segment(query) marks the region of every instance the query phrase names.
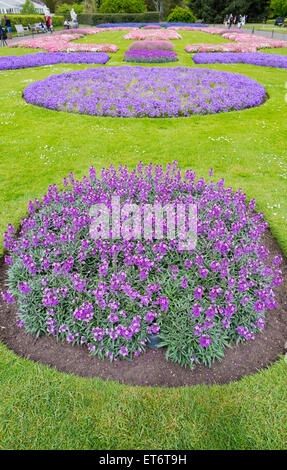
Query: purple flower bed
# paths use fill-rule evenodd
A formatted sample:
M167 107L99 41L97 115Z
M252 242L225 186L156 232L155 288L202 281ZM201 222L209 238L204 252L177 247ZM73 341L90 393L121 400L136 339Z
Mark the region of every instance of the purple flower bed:
M204 64L227 63L234 63L232 64L242 63L261 66L269 67L282 68L287 68L287 56L281 55L264 53L252 52L247 53L227 52L213 53L209 52L207 53L199 53L194 55L193 59L196 64Z
M164 50L155 50L139 49L130 50L125 52L124 57L125 62L148 63L160 63L175 62L178 60L177 53L175 52Z
M39 52L39 53L17 56L12 56L0 57L0 70L9 70L50 65L65 63L78 64L82 63L95 64L105 64L110 58L108 54L99 52L95 53L89 52L54 52L50 53L46 52Z
M158 334L167 350L167 357L183 366L201 362L208 364L224 355L225 347L239 341L253 339L255 334L263 329L265 311L276 306L274 288L282 282L279 256L267 262L268 250L262 245L261 238L267 226L262 213L254 212L256 201L246 202L246 195L240 190L235 192L221 180L217 182L198 179L192 170L182 172L175 161L165 169L151 164L144 166L140 161L135 171L130 171L125 167L103 169L98 178L94 168L90 167L89 176L77 182L71 172L63 181L63 190L52 184L42 199L28 203L29 214L22 222L18 237L13 226L9 225L4 235L5 259L9 266L9 290L2 292L2 297L9 303L18 302L18 324L34 335L47 334L68 342L87 346L91 354L110 358L137 356L144 351L149 334ZM183 250L178 239L121 239L94 239L90 237L90 207L97 203L105 203L109 211L114 196L120 197L121 203L150 204L197 204L197 248Z
M124 66L122 67L101 67L51 76L44 80L33 83L24 89L23 95L27 102L55 110L73 112L100 116L121 117L168 117L189 116L195 114L204 114L239 110L259 105L266 99L266 92L263 86L249 78L238 74L215 71L207 69L194 69L181 67L167 68L157 68L136 66L132 67Z

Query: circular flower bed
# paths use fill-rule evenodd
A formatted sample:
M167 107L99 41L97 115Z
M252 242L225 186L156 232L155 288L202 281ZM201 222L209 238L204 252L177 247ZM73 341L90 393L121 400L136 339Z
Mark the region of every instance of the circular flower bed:
M161 345L167 348L167 357L184 366L202 362L206 365L223 356L225 347L239 341L253 339L255 334L264 328L264 312L276 306L273 288L282 282L279 256L267 264L268 250L261 244L260 239L268 224L263 220L263 214L254 212L255 200L247 204L245 194L224 186L224 181L214 182L196 178L195 173L188 169L183 176L176 162L167 165L166 172L159 166L148 165L144 167L140 161L135 171L129 172L126 167L103 169L98 179L94 168L90 168L89 177L76 182L71 172L63 181L64 189L51 185L41 201L37 199L28 204L29 217L23 219L19 236L10 224L4 236L4 246L8 252L4 260L9 264L9 290L2 293L2 297L9 303L17 301L19 324L36 336L46 334L74 344L86 345L91 353L102 358L135 357L145 350L149 334L160 335ZM153 231L149 239L121 237L126 219L123 212L126 203L134 203L143 215L146 204L177 207L178 203L187 209L190 204L197 205L197 243L195 248L183 249L179 239L165 236L156 238ZM116 196L121 204L121 220L115 224L119 232L116 238L101 238L92 236L91 226L94 215L99 213L99 206L91 213L96 204L105 204L108 215ZM167 222L163 222L163 234L167 234Z
M135 50L126 51L124 55L124 62L149 63L160 63L175 62L178 60L176 52L169 51L165 50L157 50L137 49L133 49Z
M199 64L230 63L234 64L241 63L268 67L283 68L287 68L287 56L274 54L252 52L248 53L225 53L203 53L195 54L193 57L194 63Z
M180 67L168 68L150 68L138 66L130 67L101 67L51 76L44 80L28 85L24 90L23 95L27 102L52 109L100 116L123 117L166 117L189 116L195 114L205 114L238 110L260 105L265 100L266 92L263 86L251 79L242 75L203 69L196 69Z
M41 52L39 53L17 56L12 56L0 57L0 70L8 70L33 67L38 67L63 63L78 64L82 63L101 64L105 64L110 58L108 54L104 53L87 53L83 52L69 53L60 52L50 53L45 53Z

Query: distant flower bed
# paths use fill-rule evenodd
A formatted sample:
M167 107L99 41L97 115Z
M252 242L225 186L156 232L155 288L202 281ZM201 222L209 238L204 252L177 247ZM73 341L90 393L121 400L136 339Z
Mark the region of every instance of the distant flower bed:
M209 28L199 28L199 30L205 32L205 33L221 35L225 39L229 39L236 42L217 44L209 44L203 43L187 45L185 51L190 53L197 52L255 52L260 49L267 48L276 48L287 47L287 41L273 39L246 33L242 31L228 31L224 29L208 27Z
M100 116L121 117L173 117L224 112L243 109L259 105L266 99L266 92L263 86L251 79L242 75L203 69L197 69L180 67L154 68L137 66L131 67L123 66L121 67L100 67L57 75L52 75L44 80L33 83L24 89L23 95L27 102L52 109Z
M263 218L263 214L255 212L255 199L246 204L246 195L240 190L234 192L231 187L225 187L223 179L217 182L198 179L192 170L181 171L176 162L167 165L167 169L150 164L144 167L141 162L130 173L126 167L103 169L99 178L94 168L90 167L89 176L77 181L71 172L63 181L63 190L52 184L41 200L30 201L28 205L29 216L22 220L19 237L11 224L4 235L5 260L8 265L9 289L1 294L6 303L17 303L18 325L33 335L48 335L69 343L87 347L90 354L113 360L119 358L133 358L144 352L150 334L159 335L162 345L167 347L166 357L183 366L193 367L195 363L211 364L213 360L222 358L226 347L244 340L252 340L264 327L266 310L276 308L274 288L281 284L280 257L268 260L269 252L262 243L262 236L268 225ZM164 236L161 240L153 236L150 240L130 238L92 238L90 229L92 221L91 208L95 204L105 204L107 211L111 210L113 197L119 197L122 204L133 203L142 208L144 204L197 206L197 243L194 249L183 250L178 239ZM121 221L118 226L121 232L123 225Z
M146 30L153 29L160 29L161 27L160 25L156 24L148 24L144 26L143 25L142 29L148 29Z
M135 50L126 51L124 57L125 62L148 63L161 63L174 62L178 60L177 53L171 51L161 50L153 50L137 49L133 49Z
M95 64L105 64L110 58L108 54L104 53L80 52L72 53L54 52L56 53L40 52L39 53L23 55L19 56L10 56L0 57L0 70L8 70L25 68L34 67L38 67L63 63L78 64L82 63Z
M158 29L146 30L140 29L142 30L135 30L131 31L123 37L125 38L123 39L132 40L171 40L182 39L181 35L174 30L170 29Z
M281 55L264 53L260 53L256 52L257 53L201 53L193 55L193 59L196 64L203 64L226 63L234 63L232 64L242 63L255 65L268 67L283 68L287 68L287 56Z
M16 41L9 45L9 47L20 47L26 48L41 49L50 52L75 52L79 51L94 52L118 52L118 46L111 44L85 44L75 43L71 41L84 37L84 34L74 33L69 33L66 31L61 34L55 34L47 36L47 35L34 38L27 39L21 40Z
M174 48L174 44L168 41L153 40L151 41L137 41L131 44L128 50L141 49L155 50L157 49L164 50L168 50L172 51Z

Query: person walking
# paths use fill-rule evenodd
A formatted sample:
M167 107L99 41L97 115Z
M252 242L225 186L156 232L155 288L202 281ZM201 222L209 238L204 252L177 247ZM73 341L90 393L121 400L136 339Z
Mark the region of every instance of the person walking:
M8 39L12 39L12 29L10 17L9 19L6 14L5 16L4 14L5 25L7 29L7 31Z

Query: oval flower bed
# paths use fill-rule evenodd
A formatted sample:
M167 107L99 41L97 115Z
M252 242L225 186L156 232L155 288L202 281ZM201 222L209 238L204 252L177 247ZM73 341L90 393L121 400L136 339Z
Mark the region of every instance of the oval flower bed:
M197 64L201 64L230 63L234 64L241 63L268 67L283 68L287 68L287 56L274 54L273 54L253 52L249 53L201 53L193 55L193 61Z
M33 67L38 67L63 63L78 64L82 63L91 64L105 64L110 58L108 54L104 53L79 52L73 53L68 53L58 52L53 53L43 52L39 52L39 53L23 55L21 56L10 56L0 57L0 70L8 70Z
M125 52L124 57L125 62L148 63L160 63L175 62L178 60L177 53L175 52L164 50L153 50L139 49L130 50Z
M195 114L205 114L238 110L260 105L266 98L266 92L263 86L251 79L242 75L203 69L194 69L181 67L157 68L136 66L132 67L124 66L120 67L101 67L51 76L41 81L28 85L24 90L23 95L26 101L32 104L43 106L51 109L102 116L121 117L168 117L189 116Z
M164 50L168 50L172 51L174 48L174 44L168 41L161 41L156 40L152 41L138 41L133 43L129 46L129 50L140 49L144 49L153 50L157 49Z
M22 220L20 234L17 238L14 227L9 225L4 236L4 248L9 251L4 260L9 264L9 290L1 293L7 303L18 302L18 324L34 335L51 335L69 343L87 346L91 354L112 360L118 357L133 358L145 350L149 334L159 335L170 359L184 366L202 362L206 364L223 357L225 347L239 341L253 339L255 334L264 328L264 312L277 306L273 288L281 283L280 257L275 257L270 265L266 261L269 252L259 241L268 224L263 220L263 214L254 212L255 200L247 204L245 194L225 187L223 180L216 182L197 179L194 171L188 170L183 174L175 161L164 170L159 166L148 165L144 167L140 161L135 171L129 172L126 167L103 169L98 179L94 168L90 168L89 175L78 182L71 173L63 180L64 190L52 184L41 200L28 203L29 216ZM110 238L104 239L91 237L91 222L90 207L104 202L109 212L114 196L119 197L122 204L133 202L143 208L143 204L197 205L197 243L195 249L183 249L177 238L158 239ZM117 225L123 231L123 221Z

